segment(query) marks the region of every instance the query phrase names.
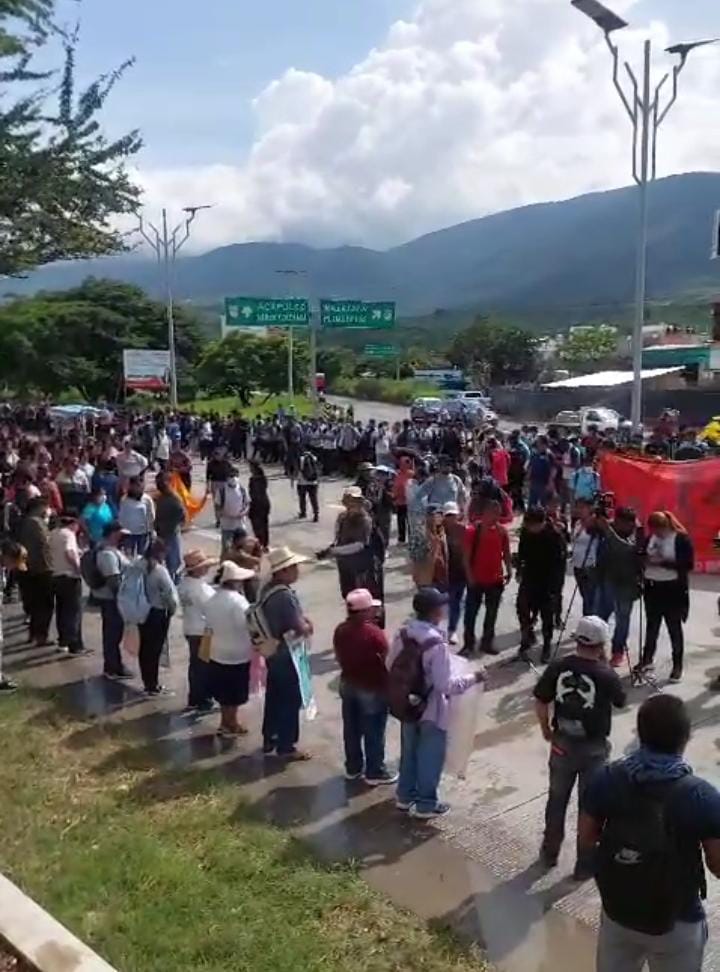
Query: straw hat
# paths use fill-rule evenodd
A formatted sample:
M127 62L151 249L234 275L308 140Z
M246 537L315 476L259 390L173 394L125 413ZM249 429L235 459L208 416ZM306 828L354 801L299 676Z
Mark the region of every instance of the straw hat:
M362 500L364 497L361 488L357 486L348 486L343 492L342 496L343 500Z
M231 561L224 561L220 566L218 581L221 585L227 582L238 582L247 580L255 576L255 572L250 569L241 567Z
M271 573L275 573L286 568L308 562L308 558L300 554L295 553L288 547L280 547L272 549L268 552L268 557Z
M184 569L187 572L201 569L206 570L218 563L217 559L212 558L205 555L199 550L191 550L183 557Z

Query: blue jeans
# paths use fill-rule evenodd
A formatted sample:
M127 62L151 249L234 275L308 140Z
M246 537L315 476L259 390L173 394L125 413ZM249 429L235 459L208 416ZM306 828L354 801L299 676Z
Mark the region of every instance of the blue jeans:
M292 659L286 647L280 647L274 656L267 659L267 678L262 731L265 751L269 752L276 748L278 755L288 755L294 752L299 738L299 715L302 702L297 673Z
M432 722L422 721L415 723L403 723L401 729L401 753L397 800L404 804L415 804L417 810L426 812L435 809L439 802L437 791L444 764L447 741L447 733Z
M364 773L367 778L380 778L385 772L385 737L388 709L386 701L380 694L360 689L353 686L343 679L340 684L340 694L342 702L343 735L344 743L346 772L351 775Z
M542 483L530 480L529 488L528 507L539 506L544 507L551 487L550 483Z
M131 534L124 537L121 544L129 556L143 555L148 547L150 536L147 532L143 534Z
M450 582L448 589L449 600L448 631L452 634L457 630L461 613L463 599L465 594L466 586L465 581Z
M170 537L162 538L166 549L166 567L173 581L176 581L177 575L180 569L182 556L181 549L181 537L179 531L171 535Z
M623 655L626 649L631 617L634 601L627 593L618 589L610 582L605 580L598 584L595 594L595 613L604 620L608 621L611 615L615 614L615 626L612 638L612 655Z

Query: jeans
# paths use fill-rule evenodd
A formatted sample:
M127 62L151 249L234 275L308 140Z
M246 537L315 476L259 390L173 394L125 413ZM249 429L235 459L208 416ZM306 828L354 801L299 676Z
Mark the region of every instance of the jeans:
M152 607L145 622L139 626L140 639L138 660L141 675L146 692L156 690L159 686L159 662L169 629L170 615L166 610Z
M53 614L54 606L54 600L51 574L32 574L28 572L23 577L24 602L26 603L30 621L29 628L29 635L30 639L39 643L47 643L49 634L49 629Z
M181 540L180 532L176 531L168 537L161 538L165 544L166 552L166 567L173 581L175 581L181 566L182 559Z
M625 927L613 921L603 912L597 947L597 972L642 972L646 962L650 972L701 972L708 935L707 922L677 922L672 931L662 936L648 935Z
M150 535L146 533L142 534L132 534L128 535L123 538L122 545L129 556L135 556L144 554L148 546Z
M212 704L209 688L209 666L207 662L199 658L199 650L202 637L198 635L186 635L189 652L188 675L188 706L193 707L204 707Z
M466 588L466 583L463 579L462 581L450 581L448 588L449 601L448 620L448 630L451 635L457 630L461 613L462 604Z
M289 754L294 751L299 738L299 714L301 706L301 697L297 671L287 648L281 646L273 657L267 658L267 676L263 723L262 729L265 751L276 749L279 755Z
M575 568L574 573L577 585L582 601L582 610L584 616L592 615L595 609L597 585L597 571L593 568Z
M124 631L124 622L119 612L115 598L108 600L99 600L102 623L102 638L104 665L104 673L116 675L122 673L124 669L120 649Z
M495 626L503 591L503 584L488 586L473 585L468 587L465 609L464 622L464 651L474 651L475 645L475 626L478 613L484 598L486 607L481 645L481 650L492 646L495 635Z
M342 679L340 685L340 695L342 702L343 733L346 771L350 775L365 773L366 778L374 779L381 778L386 771L385 762L385 736L388 711L386 700L378 693L360 689Z
M407 505L398 505L396 508L397 525L398 543L405 543L407 539Z
M66 647L72 652L78 652L83 650L83 645L81 625L82 619L82 582L80 578L65 576L53 576L53 591L55 599L55 613L59 647Z
M645 584L644 601L646 613L646 635L642 658L644 663L649 664L654 661L661 624L664 619L671 642L673 665L682 666L684 653L684 638L682 617L685 609L686 595L685 589L675 581L660 581L646 580Z
M528 507L540 506L544 507L548 496L551 490L551 483L541 483L534 481L530 481L528 503Z
M556 604L556 593L549 589L528 584L524 579L520 584L517 597L516 608L521 630L521 650L530 649L532 640L531 635L535 618L539 614L541 619L542 627L543 647L550 647L552 642L554 627L554 616Z
M615 617L615 626L612 638L612 655L622 655L626 651L631 617L634 603L632 596L625 591L614 586L611 582L605 580L600 582L596 589L594 613L607 622L613 613Z
M438 787L444 764L447 744L447 732L428 720L415 723L401 723L401 751L397 799L400 804L415 804L417 811L428 812L436 808L438 804Z
M610 747L607 739L597 740L574 739L557 734L552 741L549 762L549 790L545 814L545 829L543 843L543 850L549 857L557 857L564 839L566 814L572 791L577 779L578 785L578 804L581 811L584 793L588 782L596 769L606 763L609 756Z
M317 520L319 516L318 491L318 483L313 484L299 484L297 487L299 506L299 513L301 518L305 518L307 514L307 501L309 500L312 510L314 519Z

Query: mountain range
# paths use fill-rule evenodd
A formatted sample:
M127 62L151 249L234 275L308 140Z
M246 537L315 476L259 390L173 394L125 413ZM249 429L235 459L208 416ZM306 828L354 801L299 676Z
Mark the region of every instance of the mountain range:
M634 288L638 206L638 192L634 186L505 211L434 232L385 251L353 246L322 249L295 243L253 242L230 245L177 260L175 290L177 298L216 309L226 295L261 296L308 295L313 297L396 300L401 315L428 314L438 309L481 308L486 310L527 311L572 308L577 317L587 308L631 302ZM653 183L650 196L648 296L659 301L691 292L720 290L719 266L710 262L711 227L715 211L720 207L720 172L677 175ZM103 276L135 283L158 295L162 289L156 262L134 252L116 257L62 263L39 269L24 279L3 281L3 294L29 294L41 289L61 289L75 285L87 276ZM277 270L305 270L294 289Z

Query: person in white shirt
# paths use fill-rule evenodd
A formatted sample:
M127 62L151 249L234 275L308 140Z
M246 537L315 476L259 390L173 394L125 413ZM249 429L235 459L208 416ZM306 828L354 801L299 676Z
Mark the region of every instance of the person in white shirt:
M249 495L246 489L239 480L237 470L233 469L222 491L222 504L219 508L219 515L221 535L221 555L231 545L233 535L238 528L248 530L248 516L250 505Z
M123 439L123 450L116 456L116 461L118 473L123 481L126 481L141 476L148 467L148 461L143 455L133 450L130 438Z
M50 532L48 540L52 575L52 586L55 603L55 614L58 637L58 645L60 649L74 655L85 654L82 635L82 583L80 569L80 553L77 540L78 522L77 518L64 516L59 519L56 527Z
M221 707L221 717L218 735L224 738L233 738L247 733L247 729L238 721L238 708L248 702L249 690L250 666L253 650L246 619L249 603L242 592L244 582L254 576L254 572L227 561L221 564L218 580L220 587L205 606L205 611L209 641L209 670L211 694Z
M215 593L213 588L206 580L207 571L218 562L207 557L199 550L193 550L184 555L184 568L178 586L178 593L183 615L183 632L187 641L189 653L188 676L188 708L201 713L211 711L213 706L209 683L209 667L207 661L200 658L200 645L207 626L205 611L206 604Z
M158 465L161 470L166 470L170 454L171 442L168 433L163 425L158 430L155 436L153 444L153 456Z
M155 524L155 505L153 499L144 490L144 482L139 478L133 478L128 482L127 493L120 501L118 516L118 520L121 526L127 533L125 540L125 549L132 555L145 553Z

